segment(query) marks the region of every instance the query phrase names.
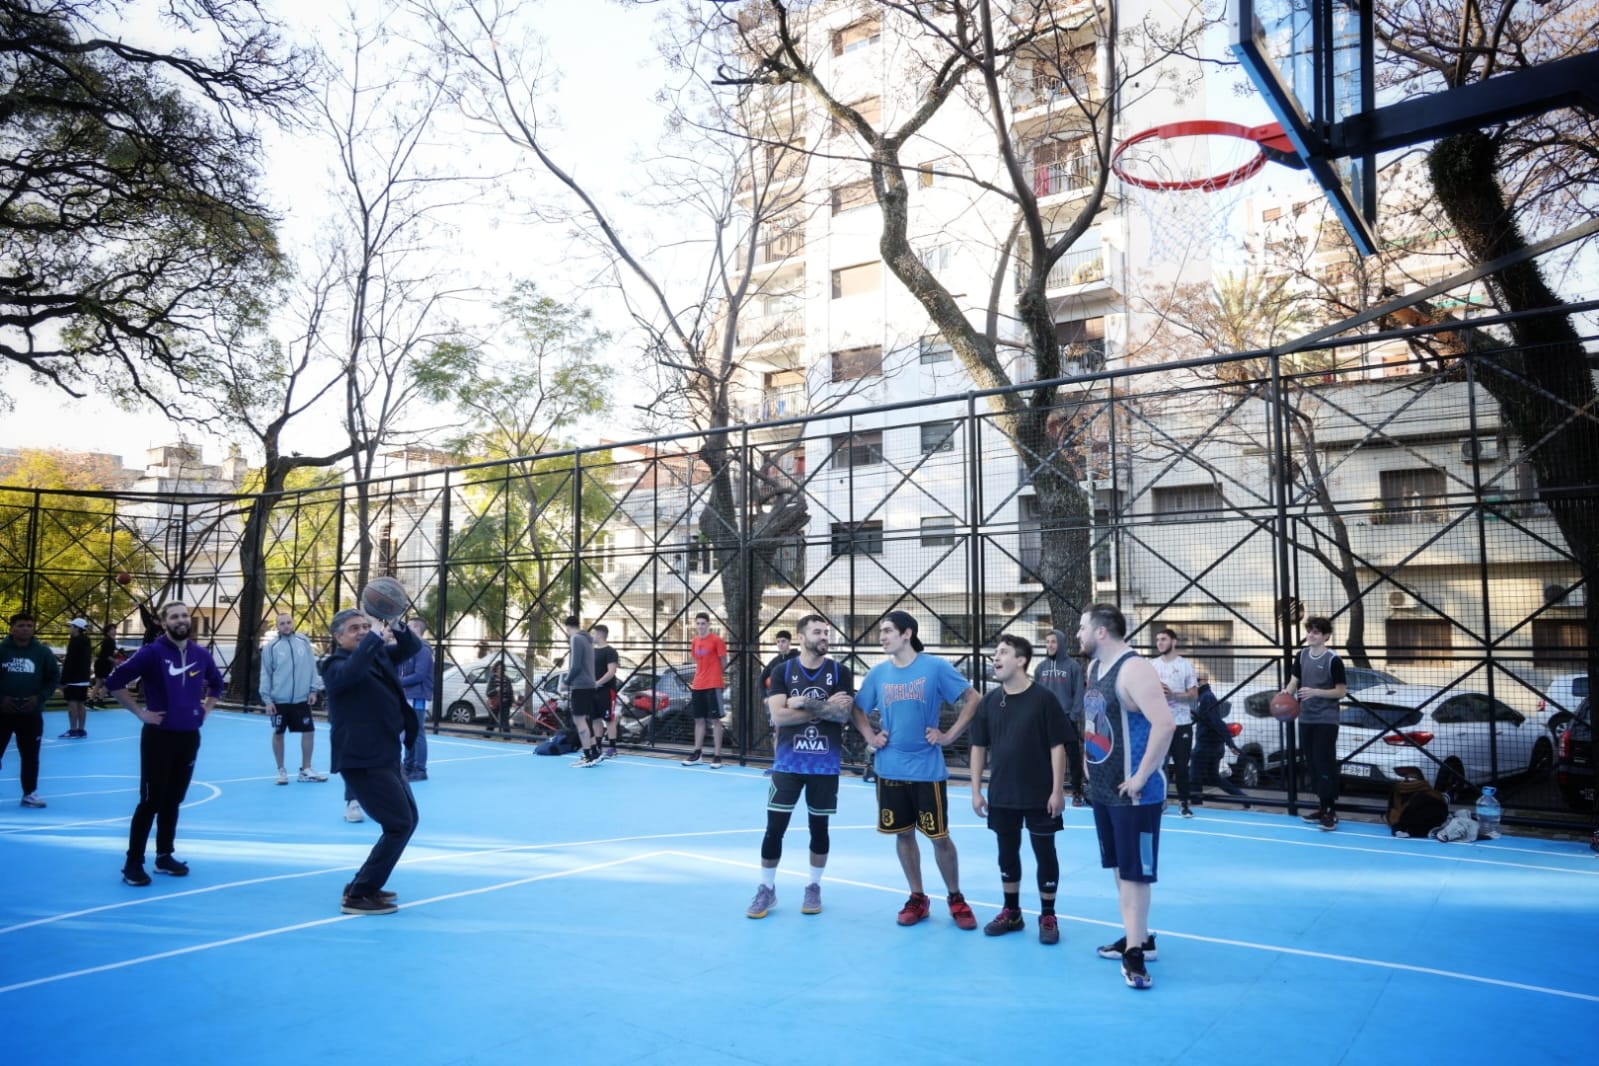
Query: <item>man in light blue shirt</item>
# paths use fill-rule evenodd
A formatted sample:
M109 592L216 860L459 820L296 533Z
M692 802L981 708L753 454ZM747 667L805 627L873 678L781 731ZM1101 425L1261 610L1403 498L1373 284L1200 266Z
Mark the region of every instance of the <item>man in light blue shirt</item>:
M276 622L276 635L262 650L259 692L262 702L273 723L272 745L277 767L276 784L288 785L289 778L285 765L285 731L300 734L302 755L298 778L302 782L325 782L328 776L313 769L314 723L312 709L323 689L323 682L317 670L315 653L308 639L295 631L292 615L279 613Z
M976 929L976 918L959 889L958 856L948 835L947 768L942 748L958 739L976 713L978 693L947 661L923 653L915 619L904 611L893 611L879 625L879 643L890 658L869 670L856 695L854 723L875 751L880 832L895 835L897 852L910 889L910 897L896 919L902 925L913 925L927 917L930 903L923 889L919 850L914 831L919 831L932 842L935 860L948 890L947 902L953 919L961 930ZM958 715L948 731L940 731L940 708L945 702L958 706ZM866 715L878 712L881 729L874 729Z

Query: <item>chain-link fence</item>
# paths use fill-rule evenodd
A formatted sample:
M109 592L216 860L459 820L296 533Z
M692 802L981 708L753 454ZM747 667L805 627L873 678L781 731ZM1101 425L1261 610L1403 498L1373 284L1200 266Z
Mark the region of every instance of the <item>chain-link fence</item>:
M623 742L661 747L686 740L693 614L704 609L730 648L728 722L732 750L756 761L771 755L771 732L754 686L778 632L812 611L832 620L832 653L862 673L879 659L876 626L891 608L914 614L929 652L950 658L982 688L985 658L1001 631L1020 632L1040 646L1052 626L1073 634L1085 604L1114 601L1129 615L1132 643L1147 650L1158 628L1176 629L1183 653L1207 675L1240 751L1220 768L1267 800L1301 793L1294 736L1267 713L1308 616L1327 616L1348 677L1338 749L1346 792L1381 794L1399 766L1414 765L1461 796L1493 782L1518 806L1552 812L1573 804L1554 772L1564 728L1584 696L1590 669L1593 560L1599 552L1599 427L1590 372L1569 377L1563 394L1532 363L1546 353L1497 347L1495 321L1462 331L1370 336L1284 356L1264 353L1101 374L1062 383L1041 406L1037 384L466 467L438 468L397 452L386 478L277 495L112 494L0 489L0 603L38 613L43 639L64 642L67 620L80 613L138 640L137 601L183 598L247 703L264 620L283 610L315 637L369 576L393 574L411 590L437 649L436 719L441 729L543 729L556 696L566 613L604 624L619 655ZM512 680L520 706L489 699L496 665Z

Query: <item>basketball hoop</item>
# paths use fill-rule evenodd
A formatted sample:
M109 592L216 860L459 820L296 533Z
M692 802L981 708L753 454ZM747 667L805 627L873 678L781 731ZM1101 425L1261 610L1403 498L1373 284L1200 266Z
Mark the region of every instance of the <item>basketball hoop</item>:
M1126 200L1135 207L1148 225L1151 250L1166 255L1183 255L1198 250L1212 252L1235 239L1229 228L1233 211L1245 194L1245 185L1269 162L1303 167L1290 140L1278 122L1252 126L1221 120L1197 119L1160 124L1125 139L1113 150L1109 168L1127 187Z

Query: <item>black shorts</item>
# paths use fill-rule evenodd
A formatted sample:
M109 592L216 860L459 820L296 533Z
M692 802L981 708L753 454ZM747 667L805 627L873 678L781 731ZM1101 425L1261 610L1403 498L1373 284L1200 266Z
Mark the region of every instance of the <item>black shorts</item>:
M67 685L63 685L62 690L64 699L70 702L84 702L88 699L89 682Z
M1031 835L1051 835L1064 829L1062 815L1050 815L1045 808L1024 809L989 806L986 825L996 833L1019 832L1024 826Z
M275 735L281 735L286 731L298 733L314 732L314 720L308 702L275 704L276 712L271 718Z
M814 816L830 816L836 814L839 788L839 776L835 774L800 774L773 770L771 775L768 804L768 811L792 812L796 805L803 790L808 813Z
M942 839L948 835L947 786L945 781L899 781L879 778L877 785L877 797L880 810L878 832L898 835L916 829L930 839Z
M575 718L591 718L603 717L603 713L596 689L571 689L569 695L571 715Z
M721 718L723 714L721 689L709 689L699 690L691 690L691 716L696 719Z
M1100 849L1102 867L1116 870L1121 881L1153 883L1157 880L1159 830L1164 804L1153 804L1106 806L1094 804L1093 811Z
M597 700L597 710L596 717L609 721L615 717L617 690L609 687L601 687L596 690Z

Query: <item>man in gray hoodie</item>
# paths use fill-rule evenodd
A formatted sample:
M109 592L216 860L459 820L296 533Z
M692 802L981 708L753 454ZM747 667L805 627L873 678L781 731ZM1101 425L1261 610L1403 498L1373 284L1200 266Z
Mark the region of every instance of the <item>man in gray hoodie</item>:
M598 765L603 759L596 720L604 715L599 705L594 666L595 659L592 639L582 628L576 615L566 617L565 625L570 641L565 673L560 684L560 689L569 695L571 714L578 732L583 754L573 765L579 768L586 768Z
M1084 677L1082 666L1071 656L1072 641L1061 629L1052 629L1046 638L1044 656L1034 671L1034 682L1055 697L1065 711L1068 722L1066 741L1066 759L1072 785L1072 806L1084 806L1084 768L1080 734Z

